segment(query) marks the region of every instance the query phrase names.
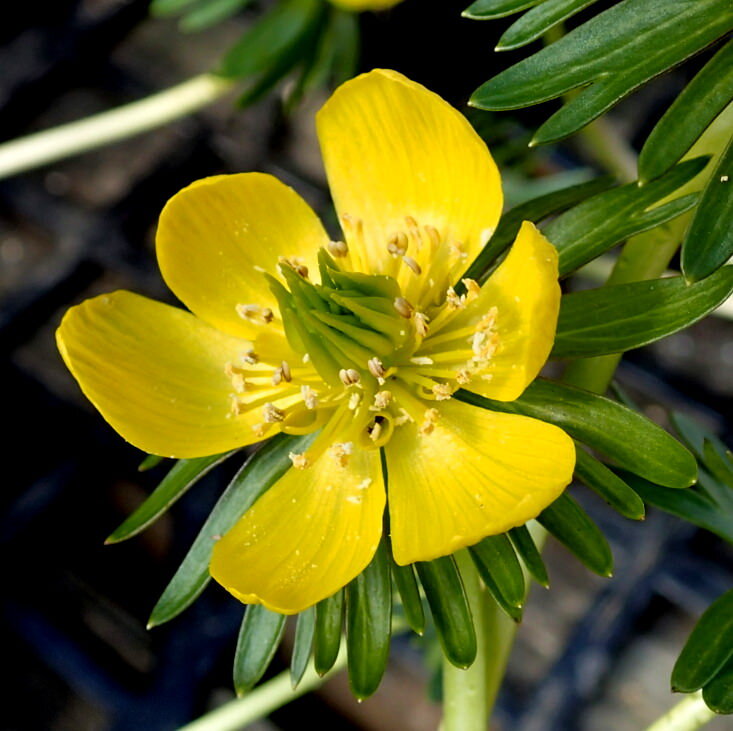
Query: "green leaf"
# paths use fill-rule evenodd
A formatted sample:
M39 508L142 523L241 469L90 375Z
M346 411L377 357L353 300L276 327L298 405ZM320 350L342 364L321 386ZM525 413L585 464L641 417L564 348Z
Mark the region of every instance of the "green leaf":
M542 125L535 135L534 144L554 142L575 132L606 111L639 86L708 46L733 28L733 15L729 0L623 0L576 28L550 46L521 61L482 85L473 95L470 104L484 109L499 110L525 107L556 98L574 89L583 89Z
M341 640L344 616L344 590L340 590L333 595L323 600L316 605L316 622L314 642L314 666L317 673L321 676L325 675L333 666L338 655Z
M604 535L587 514L567 493L564 493L538 516L537 521L550 533L565 546L587 567L593 572L605 577L610 577L613 573L613 558L610 547Z
M681 163L666 175L644 186L631 183L603 192L588 199L561 215L543 228L543 233L558 248L560 275L566 275L614 246L630 237L653 228L680 215L695 205L697 194L686 195L661 205L654 206L697 175L705 166L708 158L698 158Z
M733 659L728 661L722 669L703 689L703 699L710 709L719 714L733 714Z
M236 449L227 453L192 459L184 459L178 460L165 477L148 497L106 540L106 545L120 542L138 534L161 516L201 478L213 468L235 453Z
M627 469L661 485L680 488L689 486L696 480L697 464L692 454L667 432L642 415L608 398L569 386L537 378L525 391L520 398L511 403L494 401L463 390L456 392L456 397L467 403L497 411L522 414L554 424L579 441L605 454Z
M422 636L425 629L425 619L423 607L413 565L399 566L392 558L391 563L392 576L400 597L406 621L409 627L417 634Z
M726 262L733 253L733 189L733 137L731 137L726 150L718 162L717 166L706 186L682 245L681 256L681 267L687 281L695 281L707 277Z
M665 173L686 154L707 128L733 98L733 40L721 48L679 95L656 125L646 140L639 156L638 167L640 180L644 183Z
M717 599L702 615L684 646L673 668L671 682L673 691L690 692L696 691L711 681L733 655L733 590L730 590Z
M543 0L475 0L462 14L464 17L478 19L495 19L510 15L543 2Z
M551 357L585 357L622 352L654 342L683 329L703 318L726 300L733 291L733 266L726 266L700 282L688 284L683 277L672 277L610 286L568 294L562 297L556 337Z
M702 460L704 455L703 452L705 439L710 437L707 431L702 428L691 418L680 412L673 412L671 415L671 420L676 430L685 444L696 454L698 458Z
M437 634L446 659L458 668L467 668L472 664L476 656L477 647L472 617L461 578L452 555L427 562L418 562L415 566L431 610Z
M610 188L613 184L613 179L609 176L604 176L543 195L516 206L502 216L495 232L466 272L464 276L481 282L485 279L492 264L514 241L523 221L531 221L536 223L550 216L565 210L590 197Z
M310 607L299 613L296 628L290 670L291 686L295 690L299 684L307 667L312 652L315 629L315 624L316 612L315 607Z
M281 63L284 56L297 47L305 36L309 35L326 10L325 4L320 0L282 0L270 10L226 53L218 72L225 77L237 78L259 74L266 74Z
M147 471L154 468L164 461L165 458L161 456L149 454L143 460L138 467L138 471L143 472Z
M286 616L269 610L261 605L249 605L246 610L238 638L235 655L233 671L234 686L238 696L242 696L253 688L263 675L273 658L283 634Z
M252 504L292 466L288 453L305 451L316 436L312 434L296 437L277 434L252 455L235 476L216 504L181 564L152 611L148 626L153 627L171 620L190 605L201 593L210 579L208 568L216 536L222 535L228 531Z
M495 50L500 51L512 50L526 45L542 36L554 27L592 4L598 0L546 0L535 7L531 9L509 27L500 38Z
M469 552L487 588L499 605L514 621L520 622L522 614L521 610L525 600L525 585L523 572L509 538L505 534L487 537L477 544L469 548Z
M386 668L390 646L392 605L390 571L386 545L383 538L374 557L366 569L347 586L347 606L346 631L348 658L348 672L351 689L357 699L362 700L372 695L378 687Z
M199 4L201 0L153 0L150 6L150 11L153 15L162 17L179 13L194 5Z
M199 32L215 25L233 16L245 7L250 4L251 0L208 0L204 4L189 11L181 20L179 26L182 32Z
M531 575L538 583L546 588L549 588L549 579L546 568L540 553L535 544L531 534L525 525L511 529L508 533L514 547L521 558L525 566Z
M616 474L601 462L595 459L580 447L576 447L576 459L575 474L577 478L594 491L613 508L626 517L635 520L640 520L644 518L645 514L644 504L641 498Z

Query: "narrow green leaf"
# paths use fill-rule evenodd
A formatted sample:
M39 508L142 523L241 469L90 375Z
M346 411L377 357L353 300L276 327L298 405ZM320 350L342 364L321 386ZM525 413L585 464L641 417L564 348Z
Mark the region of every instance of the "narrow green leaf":
M627 469L661 485L680 488L689 486L696 480L697 464L692 454L667 432L642 415L608 398L572 387L538 378L525 391L520 398L511 403L494 401L463 390L456 392L456 397L464 402L496 411L524 414L559 426L575 439L605 454Z
M340 590L333 595L323 600L316 605L316 621L314 641L314 666L317 673L323 677L333 666L337 658L340 646L344 619L344 590Z
M263 675L272 660L282 637L285 625L286 616L271 611L261 605L249 605L246 610L237 641L233 670L234 687L238 696L242 696L253 688Z
M730 590L717 599L702 615L684 646L673 668L671 682L673 691L690 692L696 691L711 681L733 655L733 590Z
M575 132L606 111L639 86L708 46L733 28L733 14L728 0L666 0L622 0L571 31L550 46L521 61L488 81L474 93L470 103L483 109L500 110L524 107L553 99L579 87L583 89L544 123L536 133L533 143L542 144L556 141Z
M500 18L505 16L510 15L543 2L543 0L476 0L462 13L463 17L485 20Z
M709 471L719 482L730 490L733 496L733 465L728 456L729 452L720 449L716 442L706 438L703 449L703 459L704 465Z
M610 188L614 181L610 176L604 176L546 194L525 202L513 208L502 216L495 232L464 275L480 282L485 279L492 264L513 242L523 222L530 221L537 223L549 216L564 211L582 201Z
M708 484L708 478L702 470L699 474L700 487L678 490L666 488L627 472L620 470L620 475L645 502L713 533L733 544L733 509L723 509L702 484Z
M521 610L525 600L525 585L523 573L511 542L505 534L487 537L477 544L469 548L469 553L489 591L502 609L515 621L520 621L522 614Z
M681 256L681 267L687 281L695 281L707 277L724 264L733 253L733 178L733 137L730 138L726 151L719 160L716 168L706 186L682 245Z
M575 474L580 481L593 490L612 507L625 517L635 520L642 520L645 516L644 503L640 497L616 474L601 462L595 459L580 447L576 447L576 461Z
M693 207L697 199L697 194L687 195L653 207L698 174L705 166L708 158L699 158L681 163L666 175L644 186L631 183L597 194L564 213L543 228L543 232L558 250L560 275L566 275L631 236L644 232L678 216Z
M703 689L703 699L710 709L719 714L733 714L733 658L726 663L726 664L716 675Z
M512 50L526 45L542 36L554 27L592 4L598 0L546 0L527 12L507 29L501 37L495 49L497 51Z
M556 337L551 357L586 357L627 351L659 340L683 329L698 321L714 310L733 293L733 266L726 266L700 282L688 284L683 277L672 277L610 286L568 294L562 297Z
M425 619L423 607L413 565L400 566L392 560L391 566L393 579L399 593L407 624L416 634L423 635L425 628Z
M720 49L678 96L654 128L646 140L639 156L638 166L640 181L646 182L664 174L686 154L707 128L733 98L733 40Z
M346 628L349 682L353 693L359 701L372 695L378 687L386 668L390 648L392 605L390 569L386 545L383 539L374 557L366 569L347 586L347 605Z
M216 537L225 534L255 501L284 474L292 465L288 455L292 451L300 453L306 449L316 436L312 434L296 437L277 434L252 455L235 476L213 509L181 564L152 611L148 627L157 626L172 619L189 606L201 593L210 579L208 568Z
M148 454L138 466L138 471L143 472L147 471L154 468L162 462L163 462L165 458L157 455Z
M560 497L540 514L537 519L540 524L576 556L590 570L602 576L609 577L613 575L613 558L610 547L604 535L587 514L567 493L563 493Z
M218 72L225 77L238 78L259 74L265 74L281 62L282 58L316 25L327 7L320 0L283 0L272 8L253 26L244 35L225 56Z
M446 658L454 665L460 668L470 667L476 656L477 647L472 617L461 578L452 555L425 562L416 563L415 566L429 604L440 643Z
M540 553L535 544L530 532L527 527L524 525L511 529L508 533L514 547L530 574L538 583L546 588L549 588L549 579L546 568Z
M298 614L290 670L291 686L295 690L300 682L306 669L312 653L314 635L315 631L316 612L315 607L310 607Z
M335 54L333 64L333 85L339 85L357 74L359 64L361 45L361 39L358 15L352 12L342 12L338 14L335 40Z
M245 7L250 4L251 0L208 0L206 3L189 11L180 21L179 26L183 32L199 32L215 25L233 16Z
M176 14L185 10L189 7L200 3L200 0L153 0L150 6L150 11L152 15L161 17Z
M213 468L235 453L234 450L227 453L192 459L184 459L178 460L165 477L143 503L106 539L105 543L110 544L120 542L138 534L161 516L202 477Z
M680 412L673 412L671 415L671 420L677 432L680 436L682 440L688 447L701 461L703 458L704 440L709 437L708 432L700 427L693 419Z

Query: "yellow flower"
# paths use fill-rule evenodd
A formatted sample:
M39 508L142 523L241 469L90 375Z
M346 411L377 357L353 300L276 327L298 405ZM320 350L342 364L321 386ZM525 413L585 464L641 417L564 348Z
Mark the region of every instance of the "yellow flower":
M503 402L516 399L539 372L552 348L560 299L556 251L531 223L524 223L508 256L482 287L467 279L461 295L452 287L495 230L503 203L498 171L486 147L463 116L436 95L394 71L375 70L341 85L317 116L318 134L344 237L332 242L313 211L293 190L267 174L222 175L197 181L174 196L161 214L156 250L164 280L193 314L122 291L89 300L67 312L58 331L58 347L84 392L121 436L146 452L182 458L208 455L247 445L276 433L301 434L321 430L305 453L291 455L293 466L214 547L211 574L240 600L294 614L334 593L361 572L371 560L381 536L388 492L391 539L396 562L406 564L445 555L528 521L556 499L570 480L574 464L574 444L562 430L541 421L472 407L450 397L460 387ZM385 454L386 476L382 470L379 447Z

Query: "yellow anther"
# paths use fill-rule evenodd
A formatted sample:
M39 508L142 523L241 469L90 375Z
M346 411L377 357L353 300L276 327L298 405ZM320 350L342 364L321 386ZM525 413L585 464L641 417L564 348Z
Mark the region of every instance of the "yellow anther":
M420 265L411 257L407 255L402 256L402 260L416 275L420 275L422 272Z
M466 259L468 256L463 243L459 241L453 241L449 243L449 249L451 254L461 259Z
M269 402L263 406L262 412L265 423L272 423L283 422L286 413Z
M439 232L434 226L430 225L425 225L424 229L434 247L439 246L441 242L441 238Z
M362 393L358 391L353 391L350 396L348 403L348 408L353 411L357 409L363 397Z
M347 256L349 252L348 245L343 241L330 241L328 244L328 250L331 255L338 258L342 258Z
M381 434L382 429L381 422L375 421L372 426L368 429L369 437L375 443L379 438Z
M290 367L287 361L282 361L280 368L282 375L283 379L287 382L292 382L292 376Z
M464 308L466 303L466 298L464 294L460 296L456 293L454 288L452 286L448 288L446 295L446 303L450 309L456 310Z
M370 373L381 382L384 378L386 372L383 365L381 361L377 356L372 358L367 361L367 366Z
M412 422L413 420L409 414L404 408L400 407L398 410L398 416L394 420L395 426L401 426L408 422Z
M343 442L341 443L335 443L329 448L329 452L341 467L347 467L349 458L353 451L353 442Z
M426 366L433 365L434 363L433 359L427 356L415 356L410 358L410 362L415 365L422 366Z
M463 278L462 282L466 288L467 292L467 301L471 301L477 297L480 293L481 289L479 284L475 280L468 278Z
M339 377L343 384L347 386L353 385L359 383L361 378L359 372L354 369L341 369L339 372Z
M428 324L429 318L424 314L419 312L415 312L413 317L415 325L416 330L419 336L423 338L427 336L428 332Z
M383 410L388 407L392 400L393 396L391 392L387 390L383 390L376 393L374 399L374 408L377 410Z
M318 398L316 393L311 387L307 385L303 385L301 388L301 395L305 404L308 409L312 410L317 408L318 404Z
M433 432L439 416L438 410L434 408L429 408L424 412L423 421L420 427L420 433L427 436Z
M298 453L290 452L288 455L292 463L294 468L302 470L307 468L310 464L309 460L305 453Z
M471 379L471 374L469 370L465 368L459 369L456 373L456 379L457 383L461 385L465 385L469 383Z
M241 359L245 364L252 365L259 363L259 358L253 349L251 349L242 354Z
M408 300L403 297L398 297L394 300L393 305L396 311L403 317L407 319L411 317L414 312L414 308Z
M398 232L389 239L387 246L388 251L392 256L397 257L404 256L407 252L409 241L407 235L403 232Z
M432 391L437 401L446 400L450 399L454 390L449 384L445 383L437 383L432 386Z

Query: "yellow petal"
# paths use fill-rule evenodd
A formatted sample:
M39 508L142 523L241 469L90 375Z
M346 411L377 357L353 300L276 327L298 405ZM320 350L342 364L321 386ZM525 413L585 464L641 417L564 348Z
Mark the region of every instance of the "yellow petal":
M237 598L246 603L260 603L273 610L287 614L296 613L333 594L360 573L373 557L381 536L385 497L378 450L354 449L345 466L328 450L311 465L303 469L291 469L263 496L215 546L210 567L212 576ZM331 438L324 435L315 441L312 449L321 450L321 440Z
M466 255L465 260L456 256L453 265L456 270L465 269L497 224L502 206L502 194L498 170L486 146L463 116L437 95L393 70L375 70L347 82L339 87L317 115L318 134L333 197L339 214L362 220L364 233L362 242L352 237L348 243L360 262L376 272L388 272L392 261L387 249L388 240L397 232L406 230L405 216L412 216L420 226L434 226L445 242L461 242ZM414 258L416 251L408 251Z
M559 428L531 418L489 411L454 401L436 404L437 414L431 433L421 433L421 424L409 423L397 429L386 447L391 533L395 559L400 564L429 560L476 543L486 536L501 533L534 517L558 497L571 480L575 459L573 441Z
M314 212L296 192L270 175L257 173L210 177L196 182L176 194L166 205L159 220L156 242L159 265L166 283L190 310L217 329L240 337L255 338L265 326L256 324L256 316L249 320L237 314L237 305L255 305L277 311L276 302L262 274L263 270L276 277L278 257L298 258L312 270L316 267L317 249L328 242L328 237Z
M231 413L233 388L231 378L225 374L226 363L235 362L250 348L248 342L215 330L185 311L124 291L89 299L67 312L57 332L57 344L66 364L87 396L116 431L138 448L153 454L182 458L211 455L257 441L261 438L252 429L253 424L262 420L259 410L237 416ZM280 391L273 390L269 400L276 401Z

